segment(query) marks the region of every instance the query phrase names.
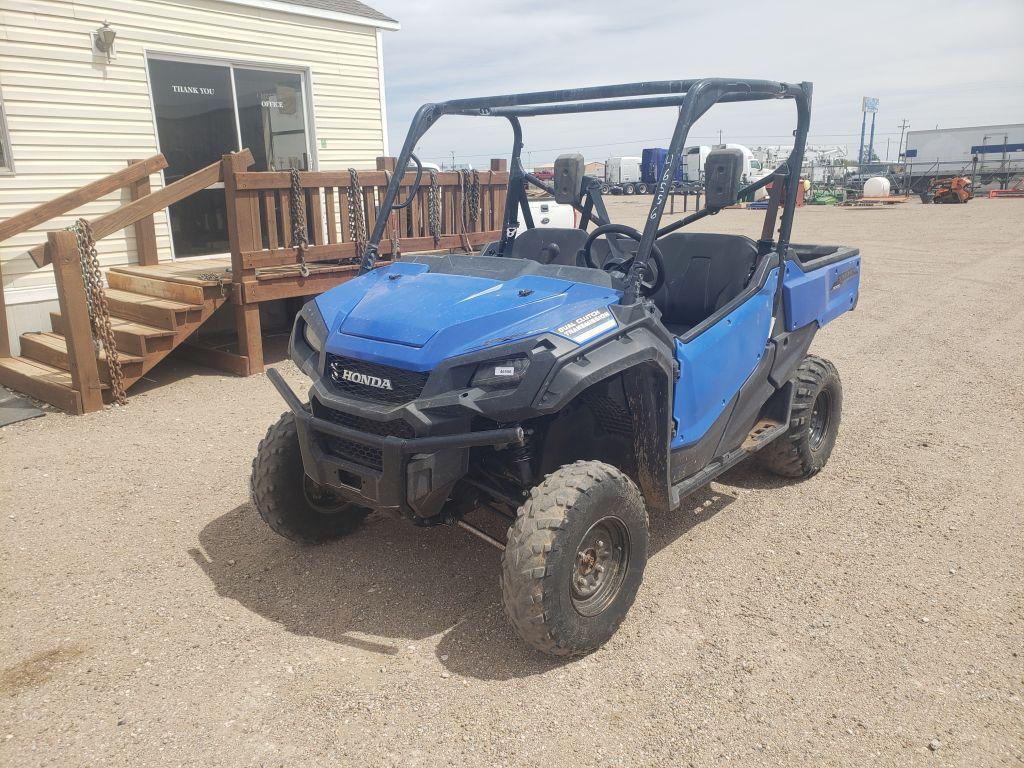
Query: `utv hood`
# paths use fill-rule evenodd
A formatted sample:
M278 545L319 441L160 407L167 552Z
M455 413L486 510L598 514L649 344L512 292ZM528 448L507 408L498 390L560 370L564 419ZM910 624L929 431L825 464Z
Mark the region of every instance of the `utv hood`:
M552 331L573 339L574 323L598 311L598 323L590 322L589 328L606 325L605 333L616 325L600 311L620 298L617 292L609 288L528 274L507 280L452 274L432 274L426 264L401 262L374 270L327 292L315 300L329 331L326 351L416 370L429 370L446 358Z

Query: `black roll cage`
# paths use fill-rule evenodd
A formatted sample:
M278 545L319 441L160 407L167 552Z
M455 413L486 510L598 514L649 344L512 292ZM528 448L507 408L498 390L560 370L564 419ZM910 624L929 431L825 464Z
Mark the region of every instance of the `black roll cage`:
M510 122L514 136L509 169L509 181L498 255L504 255L519 226L517 210L521 208L527 227L534 227L525 196L524 181L546 187L524 170L521 160L523 138L520 117L666 107L679 107L678 116L663 170L655 190L634 262L625 282L622 304L639 300L639 284L656 238L718 211L706 208L665 227L659 226L690 127L715 104L776 99L793 99L798 110L793 149L786 161L762 179L740 190L740 197L777 180L799 179L809 127L812 84L808 82L797 84L751 79L708 78L634 83L462 99L425 104L416 110L360 265L360 275L374 267L380 243L417 143L436 121L446 115L505 118ZM769 205L760 244L763 251L776 248L782 253L789 245L799 183L784 184L785 198ZM588 206L573 206L596 224L607 223ZM771 237L778 207L783 209L777 242Z

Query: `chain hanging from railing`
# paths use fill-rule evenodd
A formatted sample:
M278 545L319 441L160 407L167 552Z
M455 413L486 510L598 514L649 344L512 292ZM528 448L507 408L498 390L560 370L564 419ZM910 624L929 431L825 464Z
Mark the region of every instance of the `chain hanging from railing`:
M429 233L433 238L435 248L439 248L441 233L441 197L438 176L436 170L430 169L429 172L430 186L428 192L428 225Z
M363 205L363 191L359 181L358 172L352 168L348 169L350 183L347 189L348 201L348 217L349 231L356 248L356 257L361 258L365 250L367 242L365 213Z
M480 208L480 180L479 173L475 170L459 170L458 172L461 195L461 225L459 235L462 247L468 253L473 251L468 235L469 230L475 229L475 225L479 218Z
M74 228L80 259L93 343L98 352L102 347L105 354L114 401L121 406L127 403L122 369L112 327L109 307L105 291L104 279L100 266L94 237L90 223L85 218L79 218Z
M302 277L309 277L310 271L305 260L305 253L309 246L308 241L308 232L306 218L305 196L302 189L298 168L291 168L290 201L290 215L292 223L291 246L298 249L299 265L299 271Z

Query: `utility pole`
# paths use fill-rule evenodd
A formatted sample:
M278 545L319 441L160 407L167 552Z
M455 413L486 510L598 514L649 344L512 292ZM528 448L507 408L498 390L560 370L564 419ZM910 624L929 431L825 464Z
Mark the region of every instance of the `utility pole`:
M907 119L904 118L899 126L901 130L897 158L898 163L902 154L903 148L904 133L909 124Z
M451 170L455 171L455 151L451 151Z
M721 129L720 128L718 132L719 136L719 145L723 144L722 139L723 133Z

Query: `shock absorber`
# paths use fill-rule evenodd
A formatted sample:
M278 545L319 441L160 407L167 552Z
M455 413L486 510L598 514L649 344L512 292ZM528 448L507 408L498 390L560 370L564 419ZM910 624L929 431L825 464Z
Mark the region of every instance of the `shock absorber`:
M511 445L508 449L512 460L512 464L524 489L528 489L533 486L534 476L532 464L533 458L532 443L533 429L524 429L524 440L520 443Z

